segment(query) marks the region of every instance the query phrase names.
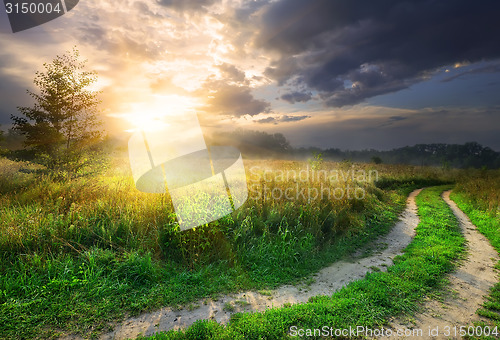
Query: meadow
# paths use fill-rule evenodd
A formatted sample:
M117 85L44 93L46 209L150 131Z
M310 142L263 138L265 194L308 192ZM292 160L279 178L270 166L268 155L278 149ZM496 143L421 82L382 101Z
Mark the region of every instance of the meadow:
M492 171L476 170L474 171L469 171L461 177L451 197L468 217L481 233L486 236L496 251L500 253L500 171ZM483 326L489 324L500 327L500 281L491 290L484 303L477 313L490 321L488 322L477 322L474 326ZM500 269L500 261L495 266L496 269Z
M387 272L371 272L362 280L353 282L331 296L319 296L311 298L308 303L292 305L281 308L273 308L261 313L241 313L234 315L228 325L223 326L211 320L199 321L184 331L171 331L157 334L149 339L272 339L293 338L295 329L321 330L318 332L311 331L309 338L361 338L374 336L369 330L382 329L391 317L403 314L410 315L418 309L417 303L422 301L424 297L435 292L446 284L445 275L453 269L454 263L463 253L465 240L461 234L455 216L440 197L440 193L447 187L426 188L417 198L421 219L415 238L407 248L405 254L394 259L394 265L389 267ZM359 325L365 329L358 333L336 334L334 330L357 330ZM325 324L331 329L325 332Z
M498 221L498 194L499 172L487 170L459 170L443 168L338 162L324 162L318 159L307 162L245 160L250 198L241 208L226 217L203 226L181 232L168 194L144 194L135 189L126 157L116 154L99 174L61 181L34 164L0 159L0 333L2 338L51 338L69 334L94 337L112 329L112 325L128 316L166 306L181 308L198 299L241 290L271 289L285 283L293 283L346 256L375 238L388 232L402 210L409 192L416 188L456 182L456 193L475 208L488 213L488 221ZM367 316L366 320L378 325L388 315L408 310L452 268L451 259L461 253L461 242L459 238L449 244L451 261L429 266L410 252L394 266L393 273L382 273L346 292L349 303L317 299L317 308L325 308L324 304L348 308L360 295L360 290L373 289L377 296L394 293L396 289L415 290L417 295L396 303L401 305L384 307L383 313L376 317ZM439 189L433 189L419 199L422 205L432 205L444 214L442 218L434 216L428 225L452 217L438 197ZM193 324L193 329L216 329L221 338L238 333L230 326L226 329L211 323ZM268 324L257 314L253 316L240 315L234 324L252 328L256 323ZM414 280L429 274L420 270L434 270L437 276L431 284ZM292 317L297 309L310 307L292 307L289 312L271 312L264 314ZM416 286L400 281L403 272ZM299 313L315 315L314 308ZM167 336L184 337L184 332ZM380 291L380 286L387 286L388 292ZM271 334L281 336L282 329ZM381 305L374 304L374 314Z

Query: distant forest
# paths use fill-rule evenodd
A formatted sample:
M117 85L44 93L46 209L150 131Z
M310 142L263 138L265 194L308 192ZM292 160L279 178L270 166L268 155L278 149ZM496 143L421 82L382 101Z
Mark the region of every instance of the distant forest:
M408 146L387 151L381 151L372 149L351 151L334 148L322 149L317 147L299 148L293 148L282 133L271 134L260 131L238 129L231 132L218 133L206 138L207 145L231 145L236 147L241 151L244 158L249 159L264 159L268 158L296 160L305 160L310 159L315 155L321 154L322 160L337 161L347 160L355 162L394 164L402 164L432 166L460 168L479 168L496 169L500 168L500 152L495 151L476 142L469 142L461 145L455 144L419 144L412 146ZM23 138L9 130L9 134L0 135L0 154L10 158L17 158L22 152ZM122 138L107 138L105 142L101 144L102 148L109 151L115 147L125 151L127 147L127 140Z
M314 147L304 148L293 148L283 135L279 133L273 134L258 131L244 130L236 130L232 132L221 133L209 139L209 144L218 145L232 145L239 148L245 158L279 158L303 160L318 154L325 160L338 161L349 160L355 162L368 162L392 164L401 164L463 168L482 168L495 169L500 168L500 153L483 146L476 142L469 142L462 145L454 144L420 144L398 148L388 151L380 151L372 149L354 151L335 148L322 149Z

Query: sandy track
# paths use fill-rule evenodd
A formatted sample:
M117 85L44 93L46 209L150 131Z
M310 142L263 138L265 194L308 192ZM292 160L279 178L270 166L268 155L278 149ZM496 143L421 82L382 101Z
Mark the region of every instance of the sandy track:
M448 276L449 284L448 291L442 301L430 300L424 303L423 307L424 311L413 318L412 322L399 320L392 321L390 327L394 330L422 329L422 337L417 336L401 337L405 339L453 339L460 338L459 333L460 326L470 326L474 320L485 320L475 313L484 301L484 296L488 294L489 290L498 280L497 273L494 266L498 259L498 254L485 237L477 231L476 227L472 224L468 218L449 197L451 191L445 191L442 196L459 221L462 232L467 241L467 257L455 271ZM438 336L429 333L429 328L434 329L439 326ZM445 333L446 327L450 327L451 332L447 337ZM457 326L457 337L452 327ZM391 340L399 337L390 337Z
M167 307L157 311L128 319L116 326L114 331L101 337L101 339L119 339L134 338L140 335L149 336L156 332L187 327L199 319L213 319L221 323L225 323L229 321L231 314L242 311L262 311L268 308L280 306L286 303L300 303L307 302L310 297L321 295L330 295L350 282L361 279L374 267L384 270L392 264L392 259L401 252L411 241L414 235L414 230L419 223L415 198L421 189L412 192L409 196L407 202L407 207L390 233L374 242L373 247L379 250L372 256L361 258L355 258L351 261L339 261L313 275L314 282L310 284L285 285L264 295L253 291L242 292L237 294L224 295L216 301L209 299L202 300L195 304L197 308L190 310L186 309L176 310ZM228 312L227 304L234 306L234 310Z

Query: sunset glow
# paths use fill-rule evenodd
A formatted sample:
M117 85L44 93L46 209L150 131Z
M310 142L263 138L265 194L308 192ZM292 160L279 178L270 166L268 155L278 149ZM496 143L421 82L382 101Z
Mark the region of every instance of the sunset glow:
M169 125L169 120L177 119L187 112L193 112L196 103L192 98L175 95L171 95L169 96L152 96L149 100L142 103L130 103L130 112L115 114L111 114L110 116L123 119L132 127L125 129L126 132L135 132L137 129L145 131L155 131L163 129Z
M32 76L43 60L49 60L76 45L92 70L97 70L99 80L93 88L102 91L102 113L111 134L121 135L138 128L152 130L167 124L170 116L191 110L196 111L205 133L215 134L240 128L284 135L293 146L337 147L343 149L388 149L421 143L464 143L472 140L499 150L499 94L500 49L495 41L498 34L496 12L462 2L440 7L424 2L400 8L390 1L377 5L318 0L313 2L300 0L278 1L159 1L131 0L120 2L89 0L81 2L65 16L17 34L12 33L5 13L0 10L1 89L0 124L7 130L10 126L10 116L25 98L25 89L32 87Z

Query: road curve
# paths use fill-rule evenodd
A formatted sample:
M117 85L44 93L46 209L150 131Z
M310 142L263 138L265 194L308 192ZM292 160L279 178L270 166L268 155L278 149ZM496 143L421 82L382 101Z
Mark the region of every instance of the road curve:
M173 310L170 306L154 312L127 319L115 327L114 331L102 336L101 339L121 339L134 338L140 335L149 336L157 332L188 327L196 321L202 319L213 319L221 323L227 323L232 313L241 312L262 311L271 307L279 307L286 303L306 303L310 297L320 295L329 295L351 282L364 278L367 272L372 271L374 267L384 270L392 264L392 259L397 255L401 254L403 250L411 241L419 221L415 199L421 189L412 192L407 199L407 205L399 220L387 235L376 240L373 245L377 250L375 254L350 261L339 261L313 275L314 282L310 284L285 285L264 295L257 292L251 291L225 295L215 301L210 299L201 300L194 304L197 308L192 309ZM224 308L228 304L234 305L234 310L230 311Z

